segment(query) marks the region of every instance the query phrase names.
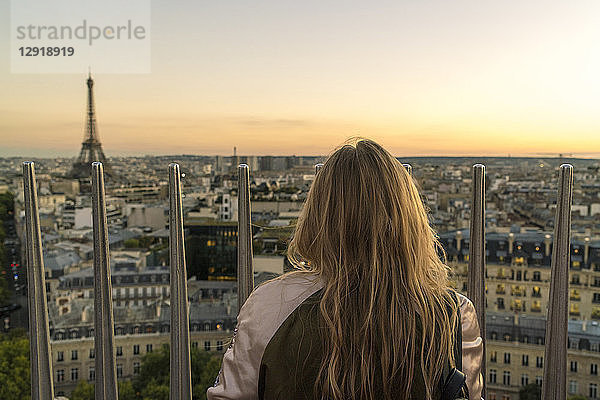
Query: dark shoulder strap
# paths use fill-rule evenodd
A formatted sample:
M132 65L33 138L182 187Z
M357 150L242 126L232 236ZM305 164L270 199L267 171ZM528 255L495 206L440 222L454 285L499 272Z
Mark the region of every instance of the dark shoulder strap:
M453 400L464 394L466 390L466 377L462 371L462 329L460 311L460 302L456 293L452 289L449 292L456 306L455 309L458 314L457 322L453 337L453 345L454 367L448 359L447 365L444 369L443 374L444 384L442 392L442 400Z
M451 290L450 293L456 304L456 311L458 315L456 327L454 334L454 352L455 366L458 370L462 370L462 329L460 309L460 302L458 297L455 291Z

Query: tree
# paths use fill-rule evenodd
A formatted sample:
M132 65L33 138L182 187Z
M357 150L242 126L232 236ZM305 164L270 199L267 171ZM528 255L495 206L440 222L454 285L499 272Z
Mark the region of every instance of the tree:
M71 394L71 400L95 400L95 389L94 385L83 380L80 380L75 388Z
M568 400L587 400L588 398L584 396L580 395L579 395L568 396Z
M133 387L136 393L141 393L152 382L158 385L169 385L169 376L170 356L169 351L167 346L163 346L158 350L144 355L141 362L139 375L133 380Z
M540 400L541 398L541 387L534 383L532 383L522 387L519 391L519 400Z
M70 399L73 400L95 400L95 385L82 380L78 382L76 387L71 394ZM118 394L120 400L134 400L138 399L132 385L131 381L118 381Z
M29 341L23 332L17 330L8 334L0 335L0 399L29 400L31 388L30 383L29 345Z
M168 399L169 385L169 377L170 355L168 346L164 346L157 351L151 353L147 353L142 359L140 369L140 373L133 381L133 388L136 393L141 393L143 399L150 398L160 400L163 392L167 393ZM191 348L191 368L193 395L193 399L206 400L206 391L208 387L212 386L219 371L221 364L222 354L218 353L202 351L197 348Z
M220 354L218 355L212 355L210 359L204 365L203 371L201 372L198 383L194 386L194 390L195 398L202 400L206 400L206 390L213 385L220 370L221 366L222 358Z
M159 384L158 385L155 381L151 381L142 392L142 400L169 400L169 385Z
M118 384L118 388L119 400L135 400L138 398L134 389L131 381L119 381Z

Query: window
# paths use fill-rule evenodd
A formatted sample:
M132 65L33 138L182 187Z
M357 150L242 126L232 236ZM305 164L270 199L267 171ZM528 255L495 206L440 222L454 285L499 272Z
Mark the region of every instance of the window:
M58 371L57 369L57 382L62 382L64 381L64 377L65 373L63 369L59 369Z
M134 362L133 365L133 373L134 375L138 375L140 372L140 362Z
M140 351L139 345L133 345L133 353L134 355L138 355Z
M600 303L600 293L594 293L593 296L592 302L595 303Z
M116 366L117 378L122 378L123 374L123 365L121 364L117 364Z
M89 367L89 374L88 379L91 381L95 380L95 367Z
M536 385L540 386L541 388L542 384L542 380L543 382L542 376L536 376Z
M522 357L522 365L524 366L528 366L529 364L529 360L528 355L524 354Z
M511 360L510 361L511 357L511 354L509 353L504 353L504 364L510 364Z
M592 363L591 365L590 363L590 374L593 375L598 375L598 364L596 364Z
M536 367L539 368L543 368L543 357L538 357L540 356L536 357Z
M570 371L573 372L577 372L578 366L578 365L577 361L571 361L570 364Z
M596 399L598 394L598 388L596 383L590 383L589 388L589 397L593 399Z
M503 385L508 386L510 386L510 371L504 371L503 374Z
M528 379L528 375L526 374L522 374L521 379L521 386L525 386L528 385L529 380Z
M122 346L117 346L116 349L116 354L117 356L121 356L123 355L123 351Z
M198 342L194 341L193 343L192 341L192 348L198 348Z
M497 298L498 309L504 309L505 307L504 303L504 299L502 298Z
M511 400L510 397L510 395L503 394L502 396L502 400Z
M217 351L222 351L223 349L223 341L219 340L217 342L217 348L216 346Z
M146 347L146 352L148 353L152 352L152 344L147 344Z
M531 280L536 281L541 281L541 275L539 271L534 271L533 274L533 279Z
M204 344L204 349L207 351L209 351L211 346L210 343L210 341L205 341Z
M489 382L492 383L496 383L497 379L497 371L494 369L490 369L489 374Z
M78 379L78 368L72 368L71 371L71 380L73 381L77 381Z
M495 362L493 363L497 362L497 352L495 351L491 352L490 353L490 362Z
M76 350L72 350L71 360L77 360L78 358L78 351Z
M93 348L92 347L89 351L89 357L90 359L94 359L95 357L95 349Z
M57 361L59 362L64 361L64 352L62 351L58 351L57 354Z
M569 382L569 386L568 390L569 394L576 394L578 390L578 385L577 381L573 380L570 380Z

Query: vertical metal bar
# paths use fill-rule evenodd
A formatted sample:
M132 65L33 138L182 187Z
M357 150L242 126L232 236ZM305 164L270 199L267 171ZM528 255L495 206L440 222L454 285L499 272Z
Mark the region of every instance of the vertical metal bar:
M238 246L237 250L238 254L238 312L254 288L252 241L251 218L250 198L249 175L249 166L241 163L238 167Z
M169 193L170 205L169 219L170 273L171 329L170 364L170 400L191 400L191 370L189 336L188 304L187 287L187 273L186 269L183 222L182 195L179 164L171 163L169 167Z
M109 247L104 184L103 165L99 162L92 162L92 204L94 251L94 298L95 322L95 400L118 400L118 394L114 353L114 325L112 307L112 291L109 252Z
M560 165L557 205L555 220L551 270L551 282L548 314L546 322L544 373L542 384L542 400L565 400L567 391L566 386L566 377L568 334L568 277L570 257L571 212L573 184L573 166L569 164Z
M26 229L25 233L27 262L29 322L31 382L31 400L54 400L54 394L51 351L50 347L45 278L41 236L37 199L37 192L34 162L23 162L23 168L25 215L25 221Z
M410 176L412 176L412 168L411 164L405 163L401 164L404 166Z
M323 166L325 164L321 163L317 163L315 166L315 176L318 173Z
M473 174L472 198L471 209L470 236L468 278L468 294L473 304L477 314L480 331L484 346L482 372L485 381L486 374L485 367L486 354L485 349L486 334L485 323L486 320L485 315L485 166L482 164L476 164L472 166ZM485 399L485 385L481 396Z

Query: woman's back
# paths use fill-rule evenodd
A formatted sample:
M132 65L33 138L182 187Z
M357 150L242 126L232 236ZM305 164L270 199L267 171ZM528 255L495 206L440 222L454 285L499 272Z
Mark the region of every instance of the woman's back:
M232 344L225 355L221 371L214 387L208 390L208 399L320 399L314 387L324 350L320 337L320 315L318 310L323 287L317 276L310 274L291 274L264 284L254 291L240 312L239 327ZM480 399L483 382L480 371L483 348L473 304L465 297L459 295L461 319L462 353L462 370L467 374L467 384L471 399ZM424 384L422 374L416 374L410 398L423 399ZM377 398L381 398L381 381L375 385ZM440 394L438 389L432 398L437 399ZM403 398L395 392L396 398Z
M449 288L447 267L440 258L441 248L428 222L428 217L415 184L402 165L382 147L370 140L358 140L337 149L327 160L312 185L288 249L288 258L300 271L259 288L251 298L258 298L260 312L254 312L253 300L248 300L239 317L239 336L259 320L259 329L245 339L263 354L265 345L268 363L257 365L264 371L250 380L262 378L265 398L269 398L273 381L280 380L279 386L290 398L299 395L295 381L302 380L302 395L338 400L410 398L417 391L422 398L435 398L439 383L448 363L454 364L454 339L459 320L459 307ZM280 288L280 297L259 295L273 285ZM280 369L293 362L289 378ZM226 356L236 359L236 345ZM284 345L271 344L271 338ZM295 301L283 301L289 297Z

